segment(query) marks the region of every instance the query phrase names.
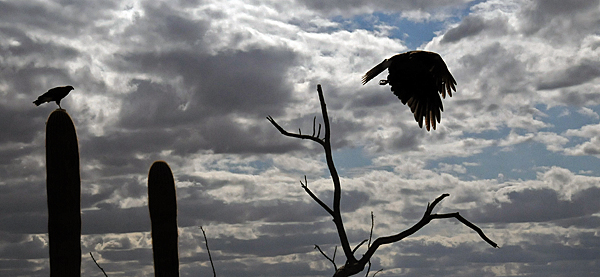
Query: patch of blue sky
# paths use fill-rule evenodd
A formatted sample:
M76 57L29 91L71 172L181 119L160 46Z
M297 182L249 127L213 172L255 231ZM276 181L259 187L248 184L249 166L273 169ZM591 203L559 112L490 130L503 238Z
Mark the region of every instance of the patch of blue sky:
M485 131L474 133L476 132L464 132L463 135L466 138L474 138L490 140L495 140L499 138L507 137L510 134L511 128L505 127L494 130L483 130Z
M372 162L371 158L367 157L363 148L357 148L345 148L334 150L333 155L334 163L339 174L344 175L352 175L352 173L357 171L361 171L365 168L372 166ZM323 156L323 162L326 162L324 155Z
M596 116L581 113L581 107L565 106L556 106L549 108L543 104L539 104L534 107L549 116L545 117L539 117L538 119L546 123L552 124L552 126L541 130L541 131L552 132L561 134L570 129L578 129L585 125L596 124L600 121ZM600 105L588 107L598 115L600 115Z
M403 17L401 13L376 12L371 14L362 14L351 17L335 16L332 21L338 23L340 27L345 30L352 31L358 29L362 29L370 31L376 31L381 26L387 26L391 27L388 37L401 40L411 50L419 49L429 42L437 35L436 33L445 29L452 23L459 22L461 18L469 14L471 7L484 1L483 0L471 2L459 9L451 11L451 15L442 19L435 17L432 19L414 19Z
M592 156L566 156L559 152L548 151L545 145L541 143L533 141L527 141L507 148L497 146L485 148L481 153L466 157L449 157L429 162L426 168L433 170L437 170L441 167L440 163L451 164L466 165L466 173L462 173L452 172L452 174L462 179L496 179L501 174L505 180L511 179L518 180L535 180L538 172L547 167L556 166L568 169L572 172L577 173L585 172L585 175L594 176L600 176L600 171L597 165L599 160Z
M388 37L401 40L410 50L416 49L430 41L436 36L436 32L444 29L445 23L440 21L424 21L418 22L412 21L406 18L402 18L399 13L387 13L375 12L377 13L362 15L357 15L351 18L346 18L339 16L333 18L332 21L338 23L342 29L350 31L358 29L362 29L370 31L377 31L380 26L389 26L394 28L389 31Z

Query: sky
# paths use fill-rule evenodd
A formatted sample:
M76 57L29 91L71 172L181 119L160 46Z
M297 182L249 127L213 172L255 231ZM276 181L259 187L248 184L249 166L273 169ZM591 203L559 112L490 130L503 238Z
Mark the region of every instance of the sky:
M314 117L322 124L316 86L321 83L329 112L334 159L342 180L342 214L352 246L368 237L374 212L374 238L395 234L417 223L429 203L445 192L451 194L436 207L438 213L457 212L478 226L501 247L494 250L472 230L453 219L435 220L407 239L379 248L372 259L372 272L380 276L600 276L600 16L600 0L383 1L242 1L212 0L146 1L133 0L47 1L6 0L0 3L0 276L49 276L45 179L45 121L56 106L53 102L36 107L31 102L51 87L71 85L75 88L61 103L75 123L80 147L82 231L82 276L104 276L89 256L90 251L109 276L148 276L153 274L150 226L147 204L147 173L154 160L166 160L173 172L177 188L180 276L211 276L212 272L200 226L205 229L217 276L331 276L335 269L313 246L317 243L330 257L340 243L330 216L299 186L305 175L310 189L324 201L331 204L333 187L321 147L315 143L282 136L265 118L270 115L286 130L310 133ZM361 86L361 76L384 59L415 48L440 53L457 82L457 92L443 100L444 112L436 131L419 128L409 110L378 79ZM339 250L335 262L344 264Z

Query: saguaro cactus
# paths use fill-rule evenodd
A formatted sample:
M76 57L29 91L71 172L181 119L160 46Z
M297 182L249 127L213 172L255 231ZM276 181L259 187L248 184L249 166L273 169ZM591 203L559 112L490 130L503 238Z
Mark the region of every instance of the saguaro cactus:
M177 212L176 193L173 175L170 168L166 162L162 161L157 161L152 164L149 172L148 183L148 202L151 220L151 228L155 274L156 277L167 276L179 276L178 245L177 220Z
M49 116L46 127L46 158L47 180L48 226L50 266L50 276L80 276L81 268L81 249L80 245L81 229L80 198L80 172L78 142L73 122L65 110L55 110Z

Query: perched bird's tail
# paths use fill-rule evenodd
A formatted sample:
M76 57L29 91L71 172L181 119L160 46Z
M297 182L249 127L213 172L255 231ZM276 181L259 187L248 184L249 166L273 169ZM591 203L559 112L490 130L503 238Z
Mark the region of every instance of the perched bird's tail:
M38 105L49 102L54 101L51 97L47 96L45 94L40 96L33 102L36 106L40 106Z

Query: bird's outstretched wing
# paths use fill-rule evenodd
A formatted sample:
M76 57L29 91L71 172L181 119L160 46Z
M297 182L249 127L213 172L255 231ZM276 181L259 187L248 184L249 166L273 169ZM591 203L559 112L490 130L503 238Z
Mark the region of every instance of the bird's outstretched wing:
M384 61L372 69L363 76L363 84L367 82L381 72L387 68L389 72L386 83L390 85L393 92L400 100L404 104L409 106L418 124L422 129L424 117L427 131L432 127L436 130L436 123L440 123L443 106L440 96L445 99L446 93L451 97L452 95L452 90L456 90L455 86L456 82L441 57L436 53L425 51L412 51L396 55Z
M456 81L452 75L449 71L445 63L441 57L437 54L429 51L430 55L431 63L430 61L431 67L430 72L431 72L436 83L439 94L445 99L447 93L452 98L452 90L456 91Z
M391 65L391 63L390 59L385 59L385 60L381 62L381 63L369 70L366 74L362 76L362 82L363 86L365 84L375 77L381 73Z

